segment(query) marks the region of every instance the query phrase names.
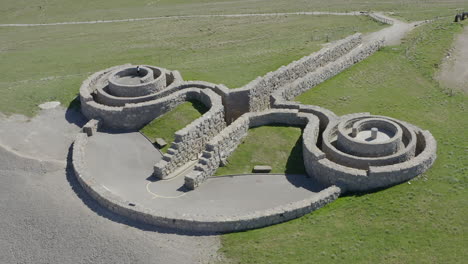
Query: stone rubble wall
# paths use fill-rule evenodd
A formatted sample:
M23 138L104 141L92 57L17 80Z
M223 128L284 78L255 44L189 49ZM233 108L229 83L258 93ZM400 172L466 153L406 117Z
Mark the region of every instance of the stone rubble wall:
M323 139L322 150L327 154L327 158L334 162L348 167L367 170L371 166L385 166L391 164L399 163L413 158L416 150L416 136L411 125L394 119L383 117L381 118L393 121L399 125L403 131L405 146L395 153L390 155L379 157L366 157L358 155L353 155L340 150L330 142L332 138L336 137L338 124L352 118L363 119L370 116L370 114L358 114L345 115L340 119L329 125L322 135Z
M121 98L106 93L107 80L110 73L132 65L126 64L97 72L84 81L80 91L82 111L89 119L98 119L90 123L84 133L79 133L73 146L72 161L74 171L80 183L87 192L103 206L116 213L144 223L185 230L211 232L232 232L262 227L294 219L317 209L334 200L343 192L360 192L386 187L406 181L426 171L436 160L436 141L429 132L397 120L406 134L413 132L414 138L406 136L406 145L414 149L411 155L398 159L396 164L372 164L363 169L354 167L330 154L328 140L324 133L332 129L341 119L332 112L319 106L305 105L290 101L298 95L339 73L371 55L383 46L383 39L362 45L362 34L355 34L314 53L255 80L240 89L229 90L226 86L202 82L184 81L177 71L166 71L166 87L160 91L146 96ZM268 210L240 216L227 216L175 215L169 211L155 212L139 205L134 205L115 195L95 182L86 167L84 156L88 136L92 136L96 123L118 129L138 129L187 100L198 100L210 107L209 111L176 134L176 138L162 160L154 166L154 176L165 179L178 168L192 160L198 160L196 167L185 176L185 186L193 190L215 173L219 166L226 164L228 158L248 134L249 128L271 124L283 124L303 127L303 152L304 164L307 174L326 186L330 186L311 198ZM371 12L370 17L383 23L392 24L391 20Z
M322 145L329 147L319 148L313 140L317 139L316 130L309 131L304 129L304 137L310 140L304 143L304 159L306 171L308 174L319 182L326 185L336 185L340 187L343 192L363 192L391 186L408 180L424 172L431 167L436 158L436 142L432 135L428 131L424 131L417 127L401 121L386 117L378 116L371 116L367 113L346 115L342 118L346 119L365 116L382 118L386 118L398 124L405 130L406 135L404 139L406 146L395 154L385 157L394 161L389 165L387 161L383 163L377 160L374 165L369 165L368 158L366 157L353 156L354 161L350 164L332 154L327 148L333 147L329 142L330 138L325 135L334 129L339 121L335 120L330 123L324 133ZM365 169L361 168L358 164L360 162L367 164ZM396 157L398 160L392 160Z
M368 175L369 179L374 183L375 188L379 188L394 185L395 180L398 183L407 181L411 179L416 175L419 175L423 173L431 167L435 161L436 157L437 145L435 139L429 131L424 131L419 129L417 132L418 142L418 151L421 151L416 157L405 162L386 166L372 166L369 168Z
M257 78L239 90L249 90L249 111L252 112L261 111L270 108L270 96L274 91L290 82L302 77L331 62L336 60L352 50L362 42L362 35L358 33L338 41L323 49L301 59L293 62L286 66L282 66L277 70L266 74L265 76Z
M137 74L137 70L134 66L130 66L130 67L111 73L108 79L109 86L109 93L119 97L132 97L143 96L154 93L163 89L166 87L166 70L157 67L147 66L141 66L141 72L146 72L146 75L140 78L140 82L137 84L121 83L120 76L127 76L133 74Z
M381 23L391 25L395 24L394 23L393 21L382 16L376 13L371 13L373 12L369 13L368 12L368 16L374 20Z
M384 38L379 40L365 44L361 44L353 49L348 53L320 68L315 71L310 72L303 77L299 78L275 91L272 95L274 98L270 100L276 101L275 99L282 98L287 101L291 100L297 96L312 88L336 75L368 57L384 46Z
M318 118L309 114L300 113L296 110L284 109L273 109L261 112L249 113L243 115L222 131L210 141L206 145L206 147L196 166L185 178L185 186L190 189L194 189L215 173L219 166L226 163L228 157L232 154L248 133L249 128L257 127L272 124L282 124L292 126L304 127L309 124L314 125L318 127L319 123Z
M194 99L211 108L208 112L185 127L175 133L175 139L168 150L163 156L162 160L155 164L154 169L154 176L163 179L167 178L174 171L191 160L197 159L204 149L207 142L211 139L227 126L224 117L224 108L220 97L216 95L213 91L208 89L209 90L199 90L198 96ZM184 90L185 91L189 91L192 89Z
M224 216L220 215L216 216L192 215L179 215L170 211L155 211L137 204L133 204L108 190L98 183L89 172L85 161L86 147L88 140L88 134L80 132L77 136L74 142L72 152L72 164L75 175L79 183L87 193L103 207L115 213L143 223L164 227L195 232L219 233L234 232L258 228L276 224L297 218L316 210L337 199L341 192L340 188L333 186L326 188L310 198L265 210L243 215L231 216Z
M182 103L192 100L197 100L203 97L208 97L212 99L206 101L216 101L215 105L223 108L221 99L215 93L210 90L202 90L194 88L189 88L174 93L168 96L151 101L133 104L127 104L122 107L116 107L100 104L94 101L82 101L82 105L81 109L84 115L89 119L101 119L106 127L115 129L134 130L138 130L156 118L170 111Z
M101 104L111 106L123 106L126 104L135 103L139 103L159 99L166 96L170 94L166 91L175 91L174 87L175 88L181 86L183 81L181 76L178 71L173 71L169 72L166 72L165 75L167 87L162 90L158 92L143 96L131 97L121 97L115 96L109 93L107 83L105 86L97 87L95 91L95 101ZM196 88L195 86L190 88Z

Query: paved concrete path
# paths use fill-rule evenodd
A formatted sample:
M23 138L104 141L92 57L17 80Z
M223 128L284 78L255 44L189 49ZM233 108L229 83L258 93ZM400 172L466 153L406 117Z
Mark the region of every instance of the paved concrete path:
M203 236L187 233L175 233L171 230L141 224L115 214L97 204L82 188L77 181L71 169L67 167L67 157L70 146L85 121L79 112L67 110L60 108L40 111L36 117L30 119L19 115L5 116L0 114L0 263L160 263L205 263L220 257L217 253L220 244L218 236Z
M221 245L218 236L205 236L187 233L174 233L170 230L141 224L115 214L98 205L81 187L73 174L72 169L59 164L39 161L22 157L0 147L0 263L57 263L70 264L145 263L149 264L158 263L178 264L183 263L211 263L219 257L217 251Z
M258 210L264 210L309 198L325 188L315 183L304 175L259 174L212 177L200 187L193 191L189 191L183 187L184 179L183 174L168 180L159 180L151 177L153 166L162 156L146 138L139 133L111 134L99 132L94 136L90 137L85 152L89 171L96 181L115 194L120 196L129 201L157 211L162 210L170 210L179 215L232 216L252 213Z
M15 152L23 156L48 161L56 161L65 164L69 148L71 144L74 140L78 132L85 123L87 119L77 110L66 110L61 107L52 109L42 110L35 117L30 119L22 115L12 115L8 117L0 113L0 146L13 152Z

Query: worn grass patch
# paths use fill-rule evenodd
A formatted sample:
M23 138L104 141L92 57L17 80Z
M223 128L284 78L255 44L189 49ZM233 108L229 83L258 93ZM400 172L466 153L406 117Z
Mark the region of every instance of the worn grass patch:
M191 122L200 117L209 109L201 103L197 101L191 101L180 105L168 113L154 120L140 130L142 133L152 141L153 141L157 138L162 138L169 144L160 150L165 153L175 138L174 133L190 124Z
M411 181L379 192L362 195L343 197L319 210L293 221L257 230L224 235L222 252L235 263L464 263L468 257L467 250L468 184L467 161L466 156L468 137L467 95L442 90L431 77L453 40L455 33L461 32L462 26L446 21L427 25L415 30L402 45L383 49L367 59L297 98L302 103L319 105L330 109L339 114L368 111L374 114L388 115L414 124L431 131L438 142L438 159L432 168L426 173Z
M305 174L302 155L302 131L300 128L280 126L264 126L250 129L247 136L244 140L228 159L228 165L217 170L215 175L243 174L250 173L255 165L270 165L273 173Z
M384 26L364 17L308 16L277 16L269 17L207 18L148 21L106 24L8 28L0 27L0 91L0 113L18 113L32 116L37 109L37 105L46 101L57 100L67 105L74 99L83 80L92 73L111 66L127 63L155 65L181 71L184 79L209 81L215 83L223 83L232 88L240 87L257 77L320 49L323 43L343 38L357 31L366 32L378 30Z

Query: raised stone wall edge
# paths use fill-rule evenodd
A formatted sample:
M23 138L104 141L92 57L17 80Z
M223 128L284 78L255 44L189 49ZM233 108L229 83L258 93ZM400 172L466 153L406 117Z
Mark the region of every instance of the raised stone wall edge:
M236 216L215 216L211 217L200 215L186 215L182 216L173 214L169 211L155 211L141 206L137 204L131 205L132 203L121 198L97 183L88 171L85 160L85 149L88 142L88 136L84 133L79 133L77 136L73 145L72 156L72 164L75 176L80 184L86 192L102 206L115 213L139 222L158 226L190 231L216 233L220 233L241 231L263 227L283 222L297 218L320 208L338 198L341 192L340 188L333 186L328 187L313 197L285 205L249 214Z
M378 14L374 13L370 12L372 13L368 13L368 16L374 20L381 23L391 25L395 24L394 23L393 21L382 16Z
M286 66L282 66L278 70L267 73L264 77L259 77L243 87L243 89L249 90L249 112L255 112L264 110L270 107L270 95L278 88L294 80L305 76L306 74L335 60L347 53L362 42L362 34L357 33L346 38L339 40L327 47L293 62Z
M319 121L317 117L311 114L301 113L297 110L291 109L272 109L261 112L248 113L243 115L230 125L223 130L209 142L207 144L202 156L193 170L186 175L185 180L185 186L190 189L194 189L204 182L207 178L212 176L221 165L226 162L227 158L232 154L248 133L249 128L257 127L272 124L282 124L302 127L315 125L319 128Z
M166 178L179 167L191 160L197 159L205 148L206 143L226 127L226 124L224 116L224 108L220 97L211 90L207 89L208 90L199 90L199 98L196 99L210 107L209 111L182 129L175 133L175 139L168 150L163 156L163 159L154 165L154 176L162 179Z
M306 75L279 89L273 93L275 99L282 98L287 101L291 100L297 96L336 75L373 54L382 47L384 43L384 38L370 43L360 45L338 59Z

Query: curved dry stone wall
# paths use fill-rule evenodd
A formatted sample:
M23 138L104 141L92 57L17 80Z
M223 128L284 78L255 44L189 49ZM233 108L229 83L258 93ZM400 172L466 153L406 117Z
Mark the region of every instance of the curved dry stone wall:
M242 141L247 135L250 128L263 126L271 124L277 124L300 127L311 126L319 127L319 121L317 117L313 115L304 113L300 113L296 110L284 109L274 109L266 111L251 113L247 113L239 118L215 137L211 141L207 143L205 151L192 172L185 176L185 186L189 189L194 189L216 172L220 165L225 164L228 158L235 150Z
M80 90L81 108L86 118L100 120L104 126L113 129L138 130L153 120L165 114L184 102L195 100L204 104L210 110L184 128L175 133L175 140L161 161L154 166L154 176L161 178L165 178L179 167L191 160L196 159L204 148L206 142L226 126L224 115L225 114L222 97L214 91L221 93L227 88L203 82L183 82L179 72L170 72L164 69L151 66L142 66L138 67L127 64L102 71L93 75L84 82ZM121 86L117 89L124 87L130 91L121 90L116 94L113 90L112 82L123 76L135 79L144 79L143 81L133 80L125 83L134 82L129 86ZM135 94L135 89L139 90L137 96L130 96ZM157 88L148 89L149 84Z
M360 192L391 186L408 180L426 171L436 159L436 142L430 132L396 119L362 113L347 115L339 117L331 111L318 106L306 105L291 101L295 97L368 57L384 45L383 39L364 43L361 34L356 34L342 40L332 43L325 48L255 80L240 89L229 89L225 86L198 81L184 81L179 72L147 65L121 65L97 72L84 81L80 89L81 110L91 120L77 137L73 149L73 166L80 183L91 196L104 206L115 212L146 223L183 229L218 232L238 231L270 225L298 217L314 210L335 199L343 192ZM189 100L198 100L209 108L208 112L175 134L175 140L161 161L154 165L154 175L163 179L167 178L184 165L193 160L196 164L185 176L185 186L190 189L196 189L221 166L227 163L229 157L248 134L249 128L273 124L303 127L303 156L305 169L308 175L328 188L320 192L317 198L302 201L283 207L236 218L217 217L208 219L200 218L189 219L166 212L155 212L139 206L129 206L127 202L95 183L84 162L84 147L87 143L87 137L92 136L101 126L121 130L136 130L173 109L178 105ZM383 23L392 24L386 17L371 13L370 17Z
M369 17L376 21L384 24L393 25L394 23L393 21L379 14L370 12L368 15Z
M373 116L367 113L344 116L331 122L322 134L322 145L318 146L316 140L308 141L304 150L304 158L306 165L306 170L308 174L323 184L337 185L345 192L362 192L390 186L409 180L427 170L434 163L436 156L436 142L429 131L424 131L417 127L392 118L380 116ZM316 130L303 132L315 135ZM374 130L376 137L372 135Z

